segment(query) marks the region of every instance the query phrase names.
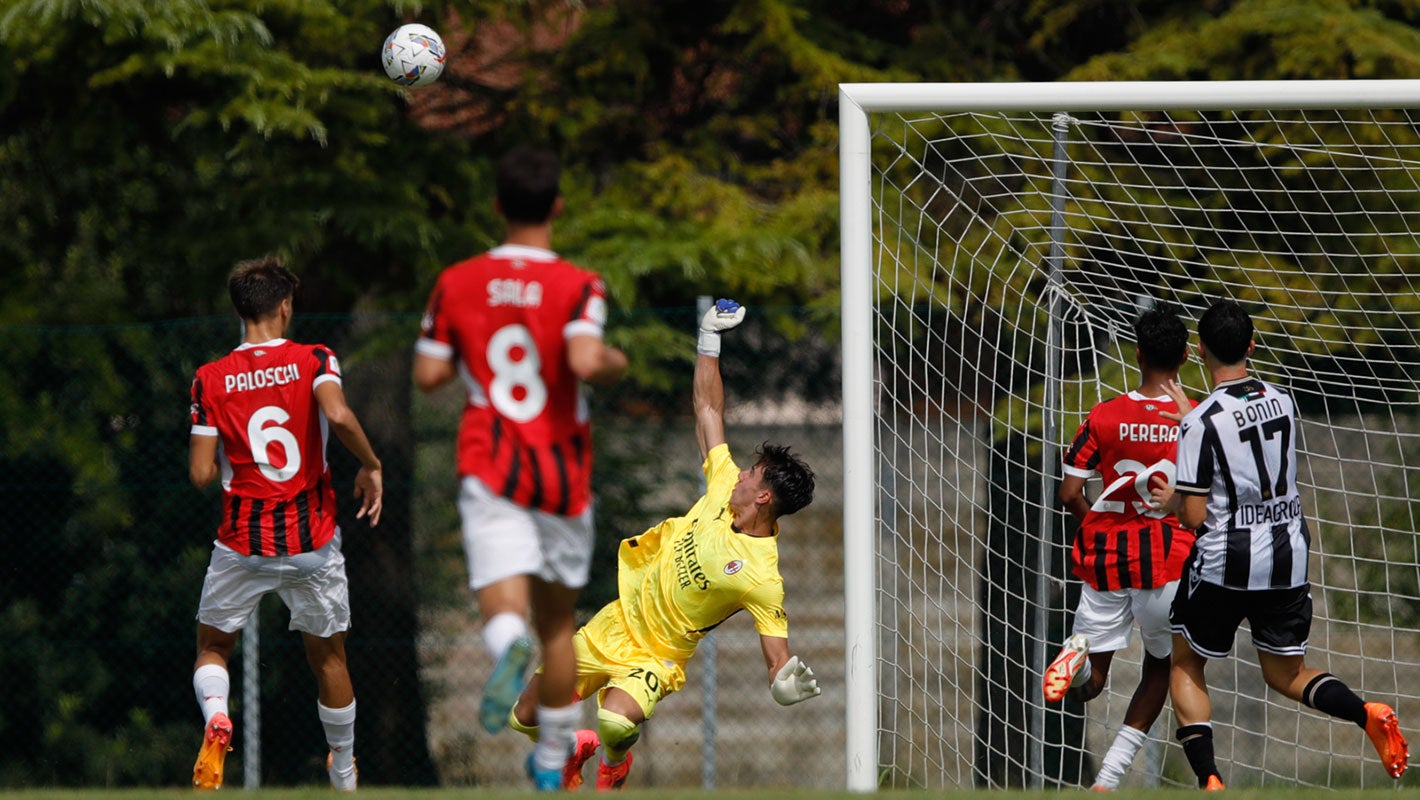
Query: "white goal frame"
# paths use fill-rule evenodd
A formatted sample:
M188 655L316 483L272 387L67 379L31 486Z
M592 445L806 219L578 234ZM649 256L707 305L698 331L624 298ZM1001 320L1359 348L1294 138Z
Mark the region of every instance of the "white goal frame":
M878 789L879 666L876 628L875 539L877 535L875 411L877 380L873 362L875 294L871 141L871 114L898 112L1043 112L1159 110L1224 111L1262 109L1420 109L1420 80L1353 80L1341 81L993 83L843 84L839 85L842 336L842 391L844 422L844 526L846 787L857 793Z

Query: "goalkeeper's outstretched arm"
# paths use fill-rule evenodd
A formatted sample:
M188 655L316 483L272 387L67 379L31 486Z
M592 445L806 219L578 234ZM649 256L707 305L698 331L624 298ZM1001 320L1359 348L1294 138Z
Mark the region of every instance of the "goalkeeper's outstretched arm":
M719 366L720 332L736 327L744 318L745 308L733 300L721 299L706 312L701 322L697 347L698 354L693 381L693 405L696 422L696 434L702 460L714 448L725 442L723 417L724 413L724 392Z
M760 635L761 647L769 669L771 694L775 701L784 706L792 705L819 695L821 691L811 668L796 656L791 656L786 638Z

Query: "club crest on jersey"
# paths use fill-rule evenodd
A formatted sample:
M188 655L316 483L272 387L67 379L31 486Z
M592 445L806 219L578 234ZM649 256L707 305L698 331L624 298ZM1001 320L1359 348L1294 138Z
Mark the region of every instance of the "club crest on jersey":
M737 559L729 562L725 565L724 570L725 574L729 575L733 575L739 572L743 567L743 562Z

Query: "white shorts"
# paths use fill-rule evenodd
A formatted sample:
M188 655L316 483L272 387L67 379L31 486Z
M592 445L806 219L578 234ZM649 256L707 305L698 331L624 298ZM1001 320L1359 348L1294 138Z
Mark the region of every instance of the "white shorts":
M241 630L263 596L276 592L290 612L289 628L323 638L348 630L350 626L350 611L345 561L340 546L341 537L338 531L331 541L317 550L292 556L250 556L241 554L220 542L215 543L204 582L197 618L198 622L228 633Z
M594 539L593 512L591 503L580 515L568 517L526 508L492 492L476 477L464 477L461 481L459 501L464 547L468 562L470 588L476 591L504 579L519 575L530 575L571 588L581 589L588 582Z
M1137 622L1144 648L1149 655L1158 658L1168 657L1171 652L1172 638L1169 610L1179 582L1174 581L1155 589L1123 589L1108 591L1098 591L1087 584L1083 586L1073 623L1073 633L1086 636L1089 640L1090 652L1110 652L1126 648L1130 643L1133 623Z

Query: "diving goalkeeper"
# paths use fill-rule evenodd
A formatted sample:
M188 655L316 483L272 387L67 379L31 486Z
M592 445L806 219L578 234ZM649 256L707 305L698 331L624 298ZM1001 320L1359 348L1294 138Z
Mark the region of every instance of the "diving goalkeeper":
M603 752L597 771L596 789L619 789L624 785L632 762L630 749L659 701L684 685L685 667L703 636L737 612L747 610L759 635L772 697L781 705L792 705L821 693L811 669L789 651L777 546L778 519L810 504L814 489L814 474L788 447L765 444L756 453L756 462L746 470L736 465L724 438L724 390L719 369L720 333L741 323L746 310L736 302L721 299L703 316L693 384L693 402L697 437L707 491L684 516L667 519L638 536L621 541L618 556L618 596L574 635L577 698L598 697L597 731L582 730L559 778L562 789L579 788L583 764L601 748ZM536 741L539 733L536 715L538 675L534 676L511 713L508 725ZM529 762L538 788L555 786L554 776L539 774Z

